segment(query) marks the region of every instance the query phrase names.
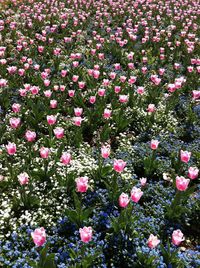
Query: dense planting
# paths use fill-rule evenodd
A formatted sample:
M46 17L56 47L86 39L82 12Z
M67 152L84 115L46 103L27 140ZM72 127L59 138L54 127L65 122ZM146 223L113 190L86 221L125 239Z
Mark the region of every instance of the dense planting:
M25 268L104 267L179 268L200 267L200 190L199 186L200 144L200 2L196 0L101 0L43 0L14 0L0 2L0 206L0 267Z

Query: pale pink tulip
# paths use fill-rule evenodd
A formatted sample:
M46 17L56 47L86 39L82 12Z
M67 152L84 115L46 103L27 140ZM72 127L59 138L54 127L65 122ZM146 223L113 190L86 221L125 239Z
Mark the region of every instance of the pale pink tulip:
M43 147L41 147L40 150L40 154L41 158L45 158L44 159L48 158L50 152L49 148Z
M71 154L66 152L63 152L61 157L60 160L64 165L69 165L71 161Z
M15 143L11 143L9 142L7 146L6 144L7 153L10 155L14 155L16 152L16 144Z
M178 175L176 178L176 186L179 191L185 191L188 187L190 180L191 179L187 179L182 176L179 177Z
M197 178L199 173L199 169L196 167L190 167L188 170L188 177L193 180L194 179L196 179Z
M116 172L121 173L124 169L126 165L126 164L127 163L122 160L121 159L117 160L115 158L113 167Z
M19 113L20 111L21 105L17 103L14 103L12 106L12 111L15 113Z
M17 176L18 178L18 180L21 185L25 185L28 184L29 180L29 177L27 173L25 172L22 173Z
M179 230L174 230L172 234L172 243L177 246L179 246L181 242L185 240L183 236L183 232L182 234L181 230L177 229Z
M105 159L109 157L110 153L110 146L102 146L101 149L101 156Z
M155 236L152 234L151 234L148 239L147 244L149 248L153 249L153 248L157 247L160 242L160 241L157 236Z
M107 119L111 117L111 115L112 111L106 108L105 110L104 108L104 112L103 115L104 119Z
M143 194L143 192L141 191L142 190L136 187L133 187L131 191L131 197L132 201L136 203L139 202L140 199Z
M147 181L147 178L140 178L140 182L141 186L145 186Z
M119 197L119 206L124 208L127 207L128 203L129 205L130 200L128 194L122 193Z
M25 137L28 142L33 142L36 138L36 133L33 131L27 130L25 134Z
M64 134L64 129L61 127L56 127L53 131L57 139L59 139L63 138Z
M158 148L159 142L158 140L151 140L150 146L152 150L156 150Z
M92 239L92 227L84 227L79 229L80 237L82 242L87 243L91 241Z
M11 127L15 129L19 127L20 126L20 122L21 122L20 118L10 118L9 122Z
M43 227L35 229L35 231L31 233L31 235L36 246L42 246L46 241L46 233L44 228Z
M191 156L191 152L181 150L180 155L182 163L183 162L188 163L190 159Z
M54 125L55 124L57 119L56 120L56 116L52 115L47 115L47 123L50 125Z
M75 180L76 182L76 187L77 191L83 193L87 191L89 186L88 183L88 179L89 181L88 177L84 176L86 177L80 177Z

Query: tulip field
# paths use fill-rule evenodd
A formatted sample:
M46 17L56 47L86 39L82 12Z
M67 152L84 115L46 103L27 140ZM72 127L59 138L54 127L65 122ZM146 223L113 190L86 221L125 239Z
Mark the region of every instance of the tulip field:
M200 0L14 0L0 1L0 268L196 268L200 268L200 88Z

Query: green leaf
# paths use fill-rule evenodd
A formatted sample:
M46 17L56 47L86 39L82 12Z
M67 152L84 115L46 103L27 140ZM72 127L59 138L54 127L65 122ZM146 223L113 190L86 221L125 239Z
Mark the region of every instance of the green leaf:
M81 211L81 201L79 199L78 195L74 192L73 191L74 202L77 213L80 213Z
M31 261L28 257L27 260L27 261L30 266L34 268L38 268L38 266L36 262L32 260Z
M55 262L54 257L55 259L55 254L51 253L53 254L50 254L46 257L44 266L42 267L47 268L56 268Z
M44 248L41 250L40 255L40 259L39 263L43 268L43 264L44 265L48 250L48 246L49 247L47 243Z
M77 224L78 216L78 215L76 211L75 210L67 209L65 211L66 216L68 217L71 222L76 222Z
M112 167L110 166L104 166L103 168L102 166L101 172L101 176L104 178L111 174L112 172Z
M87 209L86 208L83 212L82 210L81 220L83 221L88 219L88 218L92 213L94 208L92 207Z
M71 257L73 260L77 258L77 255L74 250L70 249L69 250L70 259Z

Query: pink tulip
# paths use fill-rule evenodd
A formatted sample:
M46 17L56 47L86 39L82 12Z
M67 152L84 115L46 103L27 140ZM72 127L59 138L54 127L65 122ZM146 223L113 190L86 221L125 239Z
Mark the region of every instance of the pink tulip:
M27 173L25 172L22 173L17 176L18 178L18 180L21 185L25 185L28 184L29 180L29 177Z
M55 124L57 119L56 120L56 116L52 115L47 115L47 123L50 125L54 125Z
M87 191L89 186L88 185L88 177L84 176L86 177L80 177L75 180L76 182L76 187L77 191L83 193Z
M180 155L182 163L183 162L188 163L190 159L191 156L191 152L181 150Z
M172 234L172 243L177 246L179 246L181 242L185 240L183 236L183 232L182 234L181 230L177 229L179 230L174 230Z
M60 91L63 92L65 91L66 87L65 85L60 85Z
M130 83L128 84L134 84L136 82L137 78L138 77L132 76L131 76L128 82Z
M74 117L73 120L73 124L77 126L81 126L81 124L83 120L83 118L79 117Z
M121 173L124 169L126 165L126 164L127 163L122 160L121 159L117 160L115 158L114 163L114 165L113 166L115 171L119 173Z
M61 70L61 76L64 77L67 75L67 70Z
M181 176L182 177L177 176L176 179L176 186L179 191L185 191L188 187L190 180L191 179L185 179L185 178Z
M14 155L16 152L16 144L15 143L11 143L9 142L7 146L6 144L7 153L10 155Z
M50 80L49 79L45 79L44 82L44 84L47 88L50 84Z
M35 229L35 231L31 233L31 235L36 246L42 246L46 241L46 233L44 228L43 227Z
M45 97L50 98L52 94L52 91L51 90L48 90L44 91L44 93Z
M50 107L53 109L57 108L57 100L50 100Z
M72 64L74 68L78 67L79 63L78 61L73 61Z
M132 201L136 203L139 202L140 199L143 194L143 192L141 191L142 190L136 187L133 187L131 191L131 197Z
M150 146L152 150L156 150L158 148L159 142L158 140L151 140Z
M53 131L57 139L59 139L63 138L64 134L64 129L61 127L56 127Z
M15 74L17 70L17 67L15 66L11 66L7 68L9 74Z
M104 112L103 115L104 119L107 119L111 117L111 115L112 111L106 108L105 110L104 108Z
M145 91L144 88L145 87L138 87L137 89L137 93L141 95L143 95Z
M79 229L80 237L82 242L87 243L91 241L92 237L92 227L84 227Z
M156 111L155 105L153 104L149 104L147 110L147 112L152 113Z
M129 205L130 200L128 194L122 193L119 197L119 206L124 208L127 207L128 203Z
M103 81L102 85L107 87L111 84L110 83L109 79L103 79Z
M30 89L30 90L33 95L37 95L39 92L40 88L36 86L32 86Z
M75 90L68 90L68 93L69 97L72 97L70 98L74 97L75 93Z
M48 158L50 152L49 148L43 147L41 147L40 150L40 154L41 158L45 158L44 159Z
M8 85L8 81L5 79L0 79L0 88L5 87Z
M20 122L21 122L20 118L10 118L9 122L11 127L14 128L14 129L19 127L20 126Z
M176 88L175 84L168 84L167 87L168 91L172 93L176 90Z
M59 85L54 85L53 89L54 91L58 91L59 89Z
M63 152L62 157L61 155L60 162L61 162L65 165L69 165L71 161L71 154L66 152Z
M132 63L128 63L128 68L131 70L135 69L134 63L130 62Z
M98 90L98 94L101 98L102 97L105 95L105 91L107 91L103 88L102 88Z
M101 149L101 156L105 159L109 157L110 153L110 146L102 146Z
M18 72L19 76L24 76L25 72L25 70L23 69L19 69Z
M81 116L83 112L83 108L74 108L75 117L76 116Z
M79 78L79 76L75 75L73 75L72 80L73 82L77 82Z
M140 178L140 182L141 186L145 186L147 181L147 178Z
M121 87L119 86L115 86L114 89L115 93L117 94L121 91Z
M42 53L44 51L44 47L42 46L38 46L38 52Z
M196 167L190 167L188 170L188 177L191 179L196 179L197 178L199 173L199 169Z
M162 76L164 74L165 70L164 68L160 68L159 70L159 74Z
M115 65L114 63L115 70L120 70L121 68L120 63L116 63Z
M157 247L157 246L160 242L160 241L157 236L155 236L152 234L151 234L148 239L147 243L148 247L152 249L156 247Z
M116 73L115 72L111 72L109 75L112 80L116 78Z
M195 100L199 99L200 97L200 90L193 90L192 93L192 99Z
M141 68L141 70L143 74L147 73L147 66L146 68L145 66Z
M33 131L28 130L27 132L26 130L25 137L28 142L33 142L36 138L36 133Z
M16 113L20 112L21 105L17 103L14 103L12 106L12 110L15 114Z
M89 101L92 105L93 104L96 102L96 96L90 96Z
M123 84L126 80L128 78L125 76L120 76L120 80Z
M122 103L127 103L128 101L128 95L119 95L119 102Z
M100 72L98 70L94 70L92 74L95 79L98 79L100 75Z
M194 67L192 66L188 66L187 69L190 74L194 69Z
M80 82L78 82L79 89L83 89L85 87L86 83L82 81Z

